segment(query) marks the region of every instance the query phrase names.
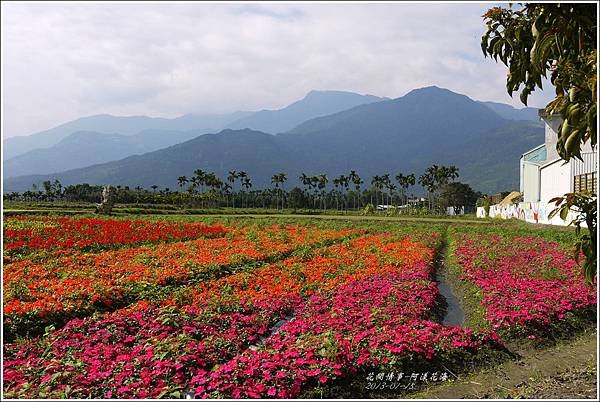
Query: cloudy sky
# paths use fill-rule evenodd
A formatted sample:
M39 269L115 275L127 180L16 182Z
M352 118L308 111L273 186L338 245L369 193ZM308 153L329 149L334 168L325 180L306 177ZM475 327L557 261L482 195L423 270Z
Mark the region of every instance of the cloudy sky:
M492 100L521 106L516 95L512 100L505 92L505 66L483 58L480 48L480 38L485 28L481 16L492 4L404 4L214 3L34 3L2 2L3 137L30 134L82 116L101 113L174 117L187 113L212 113L279 108L301 98L312 89L346 90L396 98L415 88L431 85L444 87L479 100ZM551 89L532 97L529 105L541 107L550 99Z

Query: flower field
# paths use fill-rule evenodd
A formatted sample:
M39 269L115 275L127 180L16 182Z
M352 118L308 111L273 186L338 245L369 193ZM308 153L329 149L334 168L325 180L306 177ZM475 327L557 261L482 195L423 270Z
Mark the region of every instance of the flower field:
M24 259L4 266L3 289L4 323L9 335L38 327L60 323L66 319L88 315L96 311L110 310L124 306L149 294L155 294L168 285L185 285L191 282L226 274L235 267L277 257L298 248L322 243L342 238L355 232L348 230L313 230L300 226L273 227L257 231L250 228L229 228L226 236L215 238L203 238L184 242L166 243L96 252L81 252L43 260Z
M596 309L597 303L595 287L585 283L581 270L570 254L558 244L535 236L513 236L505 234L461 233L456 238L456 256L464 274L463 278L471 282L480 289L487 319L495 329L505 330L530 336L533 340L536 336L544 336L550 324L560 322L570 314L579 313Z
M38 252L49 253L53 256L60 256L83 250L95 250L133 244L192 239L202 237L215 237L226 234L226 229L220 225L209 226L203 223L187 223L153 222L142 220L128 220L57 217L59 218L15 216L6 218L4 222L4 248L3 257L5 264Z
M434 371L451 361L468 360L491 349L501 349L504 328L531 328L561 319L570 312L595 308L595 290L583 282L578 269L557 244L531 236L504 236L461 229L451 233L456 259L463 272L462 280L480 288L487 319L493 324L488 331L441 324L441 297L435 279L435 258L445 237L439 227L391 227L332 225L250 224L220 225L196 223L158 222L175 226L163 240L136 232L134 221L122 225L131 229L122 242L94 241L94 235L65 230L57 237L55 251L44 252L42 246L21 246L23 251L4 266L4 343L3 347L4 395L11 398L286 398L306 397L312 390L364 379L369 372L403 370L419 365ZM58 219L18 218L8 227L4 245L43 235L46 225L55 225ZM40 335L27 329L38 326L39 331L51 324L55 327ZM80 246L68 248L70 238L80 239ZM85 223L68 222L74 228ZM184 225L191 225L189 238Z

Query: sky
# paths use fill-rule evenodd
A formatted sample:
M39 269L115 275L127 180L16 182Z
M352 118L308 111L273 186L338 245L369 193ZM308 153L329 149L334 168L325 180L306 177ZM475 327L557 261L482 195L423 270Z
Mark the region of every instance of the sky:
M505 90L506 66L483 57L479 42L485 28L481 15L494 4L322 3L51 3L1 2L3 136L28 135L83 116L104 113L119 115L144 115L156 117L175 117L188 113L226 113L238 110L279 109L299 99L311 90L340 90L397 98L416 88L435 85L467 95L474 99L496 101L522 107L517 94L511 99ZM550 100L554 90L550 88L531 96L529 106L542 107Z

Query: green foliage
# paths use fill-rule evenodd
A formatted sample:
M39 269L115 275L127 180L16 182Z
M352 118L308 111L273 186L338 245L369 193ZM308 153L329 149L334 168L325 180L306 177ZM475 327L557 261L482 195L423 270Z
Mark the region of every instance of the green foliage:
M369 203L363 208L362 215L374 215L375 211L375 208L373 204Z
M424 174L420 176L418 181L428 192L430 203L430 209L436 209L435 197L437 192L443 187L459 176L459 169L455 166L452 165L447 167L434 164L426 170Z
M537 88L542 89L542 77L547 78L550 71L550 80L556 91L556 98L546 106L546 113L551 114L559 113L563 120L559 129L560 134L556 148L563 159L580 158L581 146L589 140L594 147L597 142L596 128L597 110L596 88L597 84L597 47L596 36L597 24L595 4L551 4L537 3L527 4L518 9L495 7L483 15L488 28L483 36L481 45L484 55L499 59L509 68L507 79L507 91L511 95L522 87L520 98L525 105L530 94Z
M440 190L439 201L442 208L450 207L454 207L455 211L460 209L463 206L468 209L473 207L476 203L481 194L476 192L467 184L459 182L454 182L443 186Z
M581 238L575 243L574 252L574 258L579 263L581 252L586 257L582 267L586 278L591 284L597 274L597 195L590 192L581 192L577 193L568 193L561 197L553 198L550 202L555 202L556 208L549 214L549 218L559 215L565 221L568 217L569 211L576 211L576 217L568 223L575 226L577 235ZM587 233L581 236L581 230L583 222L587 227Z

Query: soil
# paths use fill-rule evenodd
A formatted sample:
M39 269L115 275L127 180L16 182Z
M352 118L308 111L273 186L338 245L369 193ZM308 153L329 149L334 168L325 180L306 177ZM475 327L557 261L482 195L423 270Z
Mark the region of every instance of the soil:
M560 343L553 347L545 350L531 349L521 355L519 359L508 361L497 366L474 374L463 376L447 384L431 387L426 390L410 396L411 398L430 399L446 398L450 399L461 398L475 399L484 398L526 398L545 399L584 398L597 399L597 331L590 331L581 335L573 341Z

